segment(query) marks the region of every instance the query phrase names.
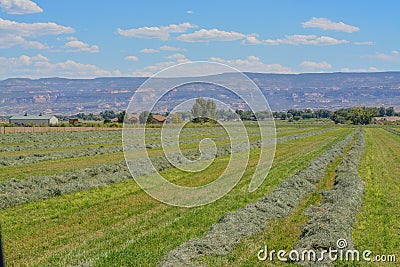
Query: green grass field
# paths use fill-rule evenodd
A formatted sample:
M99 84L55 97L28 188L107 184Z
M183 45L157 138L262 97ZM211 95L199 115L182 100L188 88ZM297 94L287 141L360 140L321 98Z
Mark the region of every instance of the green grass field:
M1 210L0 217L7 266L156 266L166 253L192 238L200 237L226 213L241 208L269 194L291 175L306 168L309 162L317 158L335 144L355 130L351 127L337 127L321 123L299 125L277 124L278 143L273 165L262 186L253 193L248 193L248 186L257 164L260 148L251 149L250 160L244 176L235 188L223 198L211 204L194 208L182 208L169 206L150 198L130 177L122 177L117 182L89 185L82 189L78 186L68 193L46 194L35 200L12 203ZM107 153L108 149L121 146L119 140L121 131L95 132L88 138L86 133L57 133L37 134L37 143L34 137L24 138L30 134L12 134L1 136L0 157L7 164L0 167L0 201L5 201L7 194L13 194L4 184L10 181L23 198L35 193L35 183L17 187L30 179L57 175L56 181L68 173L80 170L91 172L99 166L121 164L124 160L122 151ZM368 249L377 254L394 254L400 257L400 166L400 136L377 127L365 128L366 145L359 167L359 174L365 183L365 192L361 208L352 230L355 248ZM207 266L281 266L287 263L261 262L257 260L257 251L266 244L277 249L290 249L299 239L302 225L309 221L304 212L308 206L320 203L324 197L321 191L331 189L335 182L336 168L350 148L349 144L342 155L328 165L325 175L316 185L317 190L307 195L289 216L266 222L269 226L261 233L243 238L237 246L225 256L206 256L199 261ZM209 183L227 166L229 154L217 158L209 169L201 173L186 173L173 169L166 169L161 172L176 184L190 186ZM89 153L103 145L101 154L86 156L70 157L68 153L84 149ZM181 144L185 151L197 150L198 145L196 139L189 136ZM226 145L224 133L211 133L218 145ZM150 150L150 157L162 155L162 149L155 142L155 147ZM248 125L252 140L257 141L256 131L252 125ZM49 146L49 137L58 140L59 146ZM23 155L28 164L12 163L21 160L17 157ZM86 140L75 144L81 135L86 135ZM96 180L98 173L94 172L90 179ZM396 266L392 262L380 266ZM56 186L61 186L65 181L59 181ZM320 131L329 127L330 131ZM288 137L299 135L297 139ZM74 180L67 180L72 185Z

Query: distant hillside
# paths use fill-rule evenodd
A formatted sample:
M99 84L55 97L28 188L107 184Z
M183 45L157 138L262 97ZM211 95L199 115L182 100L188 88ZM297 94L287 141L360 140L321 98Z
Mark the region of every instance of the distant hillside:
M400 111L400 72L381 72L379 73L367 73L275 74L246 73L262 90L270 104L272 110L286 110L292 108L320 108L335 109L353 106L393 106ZM122 78L71 79L57 78L45 78L34 80L23 78L14 78L0 81L0 115L12 115L27 112L33 114L40 112L58 114L73 114L81 112L98 112L106 109L119 110L124 110L134 92L147 78L127 77ZM195 96L201 91L206 94L197 84L185 92L185 97ZM175 103L179 95L170 94L168 100L163 103L163 108L167 108ZM230 74L222 74L219 76L229 78ZM218 90L214 87L213 92L218 94ZM237 101L232 101L235 105L240 106Z

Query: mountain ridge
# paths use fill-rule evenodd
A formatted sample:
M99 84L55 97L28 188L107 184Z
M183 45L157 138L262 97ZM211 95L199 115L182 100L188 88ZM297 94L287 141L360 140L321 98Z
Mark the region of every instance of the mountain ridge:
M400 107L400 72L396 71L370 72L366 73L348 72L316 73L282 74L275 74L243 72L259 86L274 111L286 110L292 108L318 108L335 109L353 106L394 106L398 111ZM98 112L106 109L119 110L125 109L135 91L149 77L101 77L86 79L74 79L58 77L36 79L24 78L8 78L0 81L0 115L14 115L26 112L33 114L42 112L56 114L75 114L81 112ZM176 104L178 99L172 97L161 107L168 109L168 105ZM198 87L188 88L187 95L195 96L198 91ZM233 108L241 107L235 99ZM230 73L217 74L222 77L226 75L231 78Z

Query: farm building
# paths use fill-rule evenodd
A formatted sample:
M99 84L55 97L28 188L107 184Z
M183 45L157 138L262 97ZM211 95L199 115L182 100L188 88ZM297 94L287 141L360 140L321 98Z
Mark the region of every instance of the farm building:
M37 125L35 126L44 125L55 125L59 123L58 118L52 115L38 115L40 116L32 115L25 115L23 116L13 116L9 119L9 123L12 124L21 126L28 125Z
M153 118L152 123L156 124L160 124L164 123L164 122L166 119L166 117L162 115L157 114L153 114L152 116Z
M392 122L392 123L394 122L398 122L400 121L400 117L398 116L388 116L386 117L374 117L372 120L373 123L375 124L379 123Z
M69 124L74 125L79 123L79 119L77 118L69 118L68 121Z
M134 114L127 114L126 119L126 121L125 122L133 124L139 123L139 114L132 113Z

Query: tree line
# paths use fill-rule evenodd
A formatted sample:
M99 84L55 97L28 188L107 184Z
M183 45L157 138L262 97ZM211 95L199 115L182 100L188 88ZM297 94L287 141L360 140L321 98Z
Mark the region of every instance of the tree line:
M321 109L313 110L309 109L299 110L291 109L286 112L273 112L274 119L278 119L292 121L297 121L303 119L322 119L320 118L330 119L337 124L346 124L363 125L370 124L373 117L400 116L400 113L396 113L393 107L387 107L389 108L381 107L352 107L350 108L345 108L339 109L335 111L331 111L326 109Z
M396 113L393 107L359 107L343 108L335 111L331 111L326 109L306 109L302 110L294 109L290 109L284 112L275 112L271 113L267 111L260 111L254 112L250 110L218 110L214 100L202 98L197 98L194 103L191 110L186 112L176 112L170 116L168 121L174 123L179 123L183 121L191 121L194 123L200 123L213 122L217 120L231 121L235 120L252 121L263 120L271 118L271 114L276 119L285 120L290 122L309 119L330 119L338 124L348 124L363 125L370 124L373 117L400 116L400 113ZM105 123L109 123L113 119L118 118L118 122L123 123L125 115L125 111L117 112L110 110L105 110L98 114L88 113L90 114L81 113L71 116L83 120L103 121ZM144 111L139 114L139 123L144 124L153 122L153 113L148 111ZM168 113L161 114L165 116L171 115Z

